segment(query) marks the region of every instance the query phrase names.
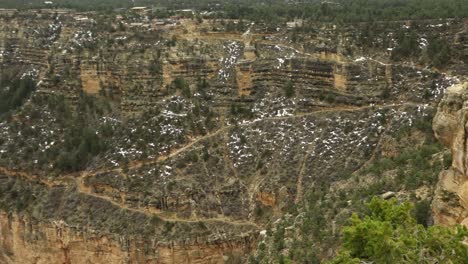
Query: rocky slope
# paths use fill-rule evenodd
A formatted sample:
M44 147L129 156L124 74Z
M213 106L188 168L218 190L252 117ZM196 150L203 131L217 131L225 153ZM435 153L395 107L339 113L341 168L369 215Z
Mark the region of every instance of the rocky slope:
M468 83L463 83L449 88L439 106L433 124L436 137L451 151L453 158L452 167L440 173L440 181L438 185L437 194L433 203L433 207L436 223L451 225L461 223L468 226L468 189L467 158L466 147L467 149L466 121L467 113L466 108L466 104L468 92Z
M434 143L427 126L445 89L463 79L464 63L456 53L447 67L449 74L427 67L423 59L416 64L409 60L395 61L389 58L398 40L389 36L409 27L402 22L376 26L377 37L369 47L362 49L362 25L347 24L339 26L324 23L293 31L285 27L271 33L262 25L247 23L239 31L228 31L226 25L240 21L196 20L176 17L165 20L150 20L144 16L66 12L62 14L26 11L13 16L1 16L0 30L1 94L8 94L16 83L31 79L37 86L2 115L0 126L0 233L0 263L241 263L264 241L268 240L274 226L292 215L298 225L316 216L317 209L323 218L315 221L313 240L326 235L325 242L314 244L320 257L330 257L337 244L337 230L352 209L358 208L368 197L392 190L405 199L415 192L418 199L431 199L435 173L439 173L442 148ZM466 21L455 20L440 24L425 20L413 30L423 44L428 30L441 36L456 48L465 46L466 39L456 37L467 28ZM457 104L443 102L436 120L460 130L453 109L461 108L460 99L453 99ZM449 146L457 140L449 128L435 125L437 133ZM463 168L460 162L455 158L453 168ZM426 167L414 176L416 166ZM438 222L443 222L443 213L437 213ZM404 169L395 171L396 162ZM427 51L421 44L421 54Z

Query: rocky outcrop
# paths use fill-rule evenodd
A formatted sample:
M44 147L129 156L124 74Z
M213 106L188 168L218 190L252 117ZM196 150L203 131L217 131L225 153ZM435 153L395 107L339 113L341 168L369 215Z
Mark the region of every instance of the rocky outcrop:
M433 202L433 212L436 223L450 225L461 223L468 226L468 135L467 131L468 119L468 82L453 86L448 89L444 98L439 105L438 110L433 122L433 127L436 137L446 146L451 150L453 158L452 165L448 170L441 172L435 198Z
M379 156L394 157L403 152L396 147L414 124L425 129L433 108L450 80L440 73L390 61L382 52L352 52L359 42L352 37L361 34L353 27L346 26L338 31L325 25L309 32L296 31L301 41L291 41L289 30L266 33L261 25L252 24L245 34L218 31L220 21L206 19L199 25L192 19L180 19L169 29L160 32L131 26L135 21L97 14L64 14L57 17L23 11L22 16L0 20L0 80L33 76L38 85L21 107L12 109L12 116L0 124L0 213L0 248L0 263L242 263L254 249L260 232L286 213L296 211L311 194L320 194L320 205L323 222L332 223L335 235L335 217L341 208L351 205L350 190L371 195L398 188L377 183L373 186L355 177L344 192L327 192L328 186L347 180ZM441 140L451 147L459 136L452 131L461 131L460 141L465 138L457 112L465 101L454 95L455 103L447 103L447 114L439 116L445 126L438 129ZM445 177L451 179L466 175L463 155ZM447 181L448 191L441 191L442 202L460 192L460 184ZM464 221L463 206L453 210L454 222ZM347 32L350 44L338 45L340 32ZM77 21L83 15L89 16L89 22ZM218 32L201 32L202 24L207 29ZM382 30L381 36L391 36ZM456 151L465 154L464 147ZM362 189L355 187L361 181Z
M233 242L227 243L182 245L157 243L156 237L151 244L123 238L117 241L107 236L77 232L69 227L62 221L54 221L50 224L38 223L17 215L10 216L4 213L0 213L0 263L8 264L19 263L53 264L108 263L222 263L233 261L250 250L242 242Z

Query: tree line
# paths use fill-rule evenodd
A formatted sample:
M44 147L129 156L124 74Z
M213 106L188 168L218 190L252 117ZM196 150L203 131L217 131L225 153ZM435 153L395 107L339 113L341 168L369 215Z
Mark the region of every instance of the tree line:
M327 1L311 0L294 2L296 1L266 0L261 1L243 0L203 0L195 1L173 0L83 0L79 1L73 0L63 0L56 3L54 7L63 8L71 8L81 10L113 10L119 8L129 8L133 6L144 6L155 7L158 13L162 9L172 10L192 8L199 11L216 11L217 18L247 19L254 21L274 22L280 19L302 18L325 22L360 22L380 20L394 20L448 18L463 18L468 16L468 6L465 0L446 0L442 1L424 0L343 0ZM1 0L0 8L45 8L43 0Z

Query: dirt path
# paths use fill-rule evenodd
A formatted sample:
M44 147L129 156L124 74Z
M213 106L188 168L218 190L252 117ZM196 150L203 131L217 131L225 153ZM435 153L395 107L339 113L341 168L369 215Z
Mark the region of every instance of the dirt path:
M127 210L134 212L141 213L151 217L155 216L167 222L181 222L188 223L211 222L218 222L225 223L231 225L248 226L252 226L256 228L260 228L257 224L247 221L243 221L233 220L226 217L206 218L187 219L174 216L169 216L162 211L154 208L139 208L131 207L121 202L118 202L107 196L94 193L87 187L81 179L77 179L77 183L78 191L87 195L92 196L96 198L105 200L118 207Z
M188 219L186 219L175 216L169 216L163 212L154 208L137 208L131 207L123 202L114 201L111 197L94 193L91 188L84 184L86 178L100 173L109 172L119 172L123 170L119 168L108 170L103 170L91 172L87 171L83 172L79 175L75 174L63 175L55 180L50 180L31 173L0 167L0 173L12 177L20 177L28 181L39 182L45 185L49 188L60 185L63 185L72 181L76 183L78 192L101 199L105 200L120 208L144 214L150 216L156 216L165 221L172 222L183 222L187 223L208 222L220 222L233 225L260 227L256 224L248 221L240 221L232 220L226 217ZM161 156L151 160L137 161L133 161L129 167L133 169L148 165L159 163L176 156L191 149L195 145L203 141L219 135L231 129L235 125L228 125L221 128L196 139L185 145L171 152L169 155ZM415 105L411 103L406 103L402 104L396 104L354 107L336 107L323 109L307 113L303 113L289 116L270 117L239 125L242 126L249 126L259 122L275 120L284 120L298 118L315 115L323 113L349 111L358 111L368 109L377 108L396 107L406 105ZM302 162L297 184L297 190L296 203L302 196L302 180L306 159L312 150L312 147L308 147L306 156Z
M257 228L261 228L257 224L247 221L232 220L226 217L207 218L187 219L174 216L168 216L161 211L153 208L137 208L131 207L123 203L115 201L109 197L93 193L89 187L85 186L82 178L74 178L77 188L77 192L100 199L105 200L117 207L134 212L141 213L151 217L155 216L166 222L181 222L188 223L211 222L219 222L231 225L246 226L251 226ZM19 177L26 181L39 182L50 188L64 184L64 180L71 180L67 178L55 181L44 179L37 175L31 173L0 167L0 174L3 174L9 177Z
M296 190L296 194L295 203L297 204L302 200L303 194L303 184L302 184L306 166L307 160L311 153L314 151L315 147L315 143L312 143L307 147L306 152L302 161L298 177Z
M284 120L300 118L324 113L343 112L350 112L376 108L396 107L406 105L413 105L410 103L399 104L380 105L368 106L342 106L327 108L306 113L302 113L289 116L274 116L256 120L238 125L241 127L246 126L250 126L259 122L279 120ZM187 151L195 145L199 143L219 135L224 132L236 126L234 124L221 127L220 129L197 138L185 145L171 152L169 155L159 156L153 159L145 160L133 160L128 167L130 169L136 169L147 165L151 165L163 162L184 152ZM82 177L84 178L102 173L118 172L122 170L122 167L111 169L103 169L92 172L87 171L83 172Z
M38 182L50 188L59 185L63 184L63 180L62 182L56 181L51 181L34 174L22 171L12 169L3 167L0 167L0 174L3 174L10 177L19 177L32 182Z

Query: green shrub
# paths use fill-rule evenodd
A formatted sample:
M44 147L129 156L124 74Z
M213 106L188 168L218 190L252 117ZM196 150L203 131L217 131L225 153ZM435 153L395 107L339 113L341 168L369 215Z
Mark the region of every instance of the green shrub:
M436 226L425 228L417 223L411 212L413 205L407 202L400 204L394 199L386 201L374 197L367 205L369 211L363 218L355 214L351 217L348 225L343 228L343 244L339 255L328 263L333 264L343 264L368 262L385 264L402 263L465 263L468 258L468 246L462 242L468 238L468 229L462 226L454 227L446 227Z
M285 97L290 98L294 96L295 94L295 89L293 83L290 81L288 81L286 85L285 87L284 85L284 93Z
M23 78L25 79L17 78L12 78L8 76L2 75L0 82L0 116L8 112L16 109L22 105L29 96L35 89L35 84L33 80L29 78Z

